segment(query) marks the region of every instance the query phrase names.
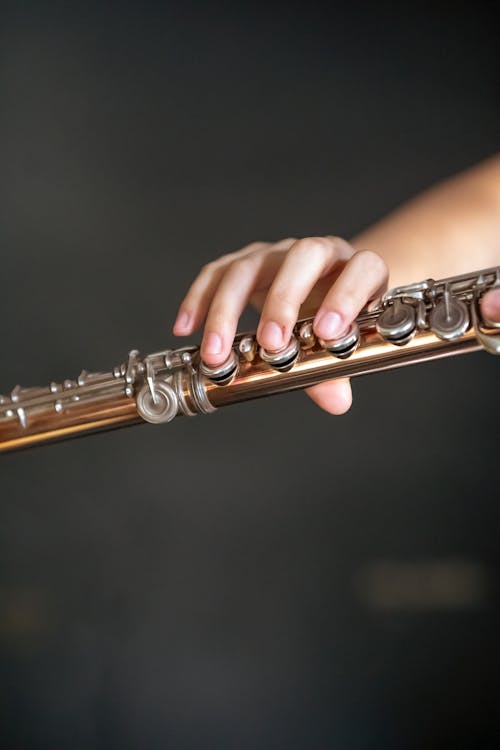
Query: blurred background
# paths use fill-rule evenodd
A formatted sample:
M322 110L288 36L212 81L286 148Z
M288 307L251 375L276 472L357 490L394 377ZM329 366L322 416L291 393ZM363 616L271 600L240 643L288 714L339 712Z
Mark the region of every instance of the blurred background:
M386 748L491 748L499 738L498 366L493 357L480 353L358 379L354 384L355 405L347 415L333 419L299 392L231 407L210 417L117 431L3 456L0 479L0 747L10 748ZM429 184L474 163L499 149L498 43L492 3L440 5L268 2L264 4L204 3L3 3L0 13L1 327L0 391L74 377L83 369L109 370L134 346L145 352L176 345L170 330L178 304L201 264L254 240L333 233L349 237ZM257 320L248 313L243 328Z

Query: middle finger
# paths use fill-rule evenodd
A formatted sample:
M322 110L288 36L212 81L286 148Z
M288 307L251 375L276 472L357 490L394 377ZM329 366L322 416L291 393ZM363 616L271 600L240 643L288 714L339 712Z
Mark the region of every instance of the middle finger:
M317 237L298 240L289 251L270 288L264 304L257 332L257 340L266 350L275 351L287 344L298 317L300 307L320 278L330 272L339 261L347 261L355 252L347 242L338 238Z

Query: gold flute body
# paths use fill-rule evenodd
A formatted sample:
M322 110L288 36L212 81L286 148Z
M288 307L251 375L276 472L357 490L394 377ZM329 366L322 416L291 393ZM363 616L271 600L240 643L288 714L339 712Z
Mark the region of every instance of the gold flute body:
M288 345L276 353L258 347L254 333L237 334L229 359L220 367L210 368L201 361L198 347L194 346L158 352L141 357L135 349L130 352L127 361L107 373L81 373L76 380L68 380L45 387L23 388L17 385L9 396L0 396L0 451L8 451L100 430L147 422L154 423L168 422L179 415L209 414L221 406L313 385L332 378L355 376L483 349L500 355L500 325L481 316L479 302L485 292L500 285L500 266L437 281L428 280L390 290L374 307L363 310L351 327L337 339L327 341L315 338L311 318L297 322Z

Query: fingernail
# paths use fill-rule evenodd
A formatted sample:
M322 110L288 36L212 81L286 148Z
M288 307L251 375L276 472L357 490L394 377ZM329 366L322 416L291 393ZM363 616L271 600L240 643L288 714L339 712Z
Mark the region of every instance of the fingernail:
M214 332L210 332L205 335L203 343L203 349L205 354L216 355L222 353L222 340L220 335Z
M333 339L340 334L343 326L343 323L341 317L337 312L331 311L325 311L318 316L314 323L314 330L317 335L324 339Z
M180 313L176 320L174 324L174 328L182 329L186 329L187 328L190 321L190 314L187 312L183 312L181 313Z
M283 335L281 327L277 323L270 321L264 325L260 335L261 340L265 342L265 347L272 350L280 348L283 344Z

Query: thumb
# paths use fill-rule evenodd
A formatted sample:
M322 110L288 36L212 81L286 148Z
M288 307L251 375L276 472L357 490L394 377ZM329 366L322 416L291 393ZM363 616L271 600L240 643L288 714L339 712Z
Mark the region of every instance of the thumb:
M489 291L482 297L480 305L481 309L481 313L486 325L490 322L496 325L500 325L500 288L496 288Z
M349 379L345 378L339 378L339 379L324 381L316 385L306 388L306 392L318 406L331 414L340 415L348 411L352 402L352 394Z

